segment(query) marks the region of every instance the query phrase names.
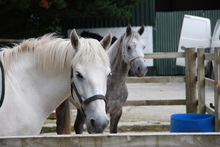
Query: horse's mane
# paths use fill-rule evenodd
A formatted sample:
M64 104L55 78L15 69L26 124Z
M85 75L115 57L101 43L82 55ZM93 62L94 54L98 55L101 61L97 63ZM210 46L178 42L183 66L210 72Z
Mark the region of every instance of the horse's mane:
M36 61L38 66L43 70L50 70L50 68L48 67L54 68L55 65L56 69L61 69L69 65L65 62L71 59L72 59L74 53L71 45L69 41L65 39L59 38L53 33L51 34L47 34L41 37L37 38L33 38L25 40L24 40L19 44L15 44L14 47L10 48L3 48L1 53L0 51L0 59L2 62L6 70L9 68L13 60L17 60L20 58L25 58L26 54L24 53L33 54L33 61Z
M53 33L51 34L47 34L41 37L24 40L19 44L16 44L14 47L10 48L3 48L1 53L0 51L0 59L2 62L6 70L10 68L10 65L13 60L16 60L21 58L25 58L26 54L25 53L29 54L33 54L33 59L36 63L37 61L37 66L44 71L48 71L53 72L57 70L61 70L67 67L69 70L71 65L71 60L72 60L75 53L75 51L72 46L69 39L65 39L59 38ZM100 45L100 43L98 47L99 42L93 39L88 39L80 38L81 44L81 48L85 48L85 50L81 49L77 52L75 57L74 58L74 64L75 64L81 61L82 59L87 62L92 61L96 58L96 54L100 55L102 60L106 66L109 66L109 61L108 57L105 52L104 49L98 49ZM92 49L88 47L91 46L96 49L97 47L97 50L90 50Z

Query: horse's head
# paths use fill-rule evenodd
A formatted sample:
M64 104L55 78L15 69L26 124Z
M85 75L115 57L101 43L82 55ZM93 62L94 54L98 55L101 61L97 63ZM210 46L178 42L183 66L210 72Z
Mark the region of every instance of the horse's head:
M109 59L105 50L103 49L107 49L111 42L111 33L108 33L100 42L94 39L89 39L79 38L74 29L70 34L71 43L76 52L71 64L72 68L72 81L74 84L70 87L76 87L77 90L70 89L72 92L77 91L78 95L78 100L74 97L78 104L80 108L83 112L85 116L86 120L87 128L90 133L102 133L107 126L109 122L109 120L106 114L106 104L105 99L107 84L108 75L110 74L110 64Z
M123 49L122 49L124 56L124 58L125 62L129 62L132 70L133 70L136 76L141 77L145 75L147 71L147 68L144 62L145 61L144 56L144 51L145 45L141 37L144 31L144 25L142 25L140 29L137 32L133 31L130 25L128 25L126 31L124 35Z

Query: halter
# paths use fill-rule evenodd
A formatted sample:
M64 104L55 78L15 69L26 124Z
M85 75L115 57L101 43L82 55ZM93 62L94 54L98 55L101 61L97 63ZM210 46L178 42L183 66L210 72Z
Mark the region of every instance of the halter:
M134 57L130 59L128 59L129 61L129 63L136 59L137 58L141 58L145 59L145 57L141 56L138 56Z
M124 51L123 49L123 54L126 59L127 57L127 59L129 62L130 63L134 60L138 58L142 58L145 59L145 57L141 56L137 56L130 59L126 56Z
M2 78L2 84L1 82L2 88L1 96L0 99L0 108L2 105L4 100L5 92L5 81L4 68L2 63L0 60L0 68L2 76L2 77L0 77L1 78Z
M75 101L72 91L73 88L74 90L76 93L76 94L81 106L80 107L84 115L86 114L84 112L86 108L86 104L87 105L93 101L100 99L104 100L105 101L105 105L106 103L107 105L106 100L104 95L95 95L90 97L83 101L82 98L78 92L77 88L76 87L74 82L71 82L71 95L74 101ZM73 70L71 67L71 80L73 77Z

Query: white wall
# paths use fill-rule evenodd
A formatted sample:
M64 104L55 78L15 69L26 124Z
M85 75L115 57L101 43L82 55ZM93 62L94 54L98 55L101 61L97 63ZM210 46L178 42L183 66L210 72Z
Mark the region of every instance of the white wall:
M112 35L116 37L117 38L126 31L126 27L119 27L117 28L95 28L81 29L77 29L76 31L78 35L79 33L79 35L84 31L90 31L88 32L99 34L99 35L104 37L109 31L113 34ZM144 33L142 34L142 38L145 43L146 47L144 51L146 53L153 53L153 27L151 26L146 26L145 29ZM149 66L153 66L153 59L146 59L146 65ZM138 31L138 29L141 27L139 26L137 27L132 27L132 29ZM70 34L71 30L68 30L68 34Z

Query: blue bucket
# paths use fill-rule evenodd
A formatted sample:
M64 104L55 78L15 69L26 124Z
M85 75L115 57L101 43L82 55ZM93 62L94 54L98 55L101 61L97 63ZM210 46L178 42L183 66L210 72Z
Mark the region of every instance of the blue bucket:
M188 113L184 114L175 114L171 115L170 133L171 132L215 132L215 128L214 121L215 123L214 115L212 114L193 113L192 113Z

